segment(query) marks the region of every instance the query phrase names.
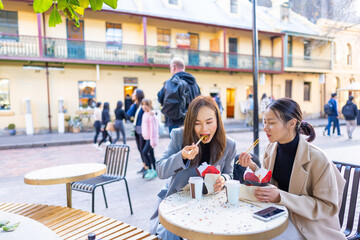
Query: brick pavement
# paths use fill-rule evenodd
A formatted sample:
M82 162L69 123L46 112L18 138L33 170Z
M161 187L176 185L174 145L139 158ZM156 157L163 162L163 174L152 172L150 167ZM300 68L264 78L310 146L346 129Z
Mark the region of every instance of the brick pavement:
M96 149L90 144L82 144L80 145L69 145L40 148L16 149L4 150L0 151L0 202L38 203L65 206L66 202L65 185L32 186L24 184L23 177L27 172L41 168L66 164L92 162L103 162L104 150L100 151ZM135 172L142 167L139 154L136 148L135 141L128 141L131 151L128 167L127 177L134 211L134 215L130 215L124 184L123 182L116 183L105 186L108 197L109 209L105 208L104 201L100 190L97 191L95 205L96 203L96 213L116 219L144 229L149 229L149 218L153 211L157 193L164 183L164 180L156 179L149 181L145 181ZM360 155L354 153L358 152L360 141L360 129L356 129L354 135L354 139L349 141L346 136L329 138L322 136L322 126L316 129L318 136L314 143L324 150L332 160L336 160L360 164ZM236 140L238 152L246 150L252 144L252 132L235 132L228 134ZM91 195L78 192L73 192L73 207L83 210L89 211L91 208ZM155 150L157 160L169 142L169 138L163 138L159 140L159 145ZM260 153L262 154L266 137L262 131L260 134ZM345 133L345 127L342 125L342 132Z

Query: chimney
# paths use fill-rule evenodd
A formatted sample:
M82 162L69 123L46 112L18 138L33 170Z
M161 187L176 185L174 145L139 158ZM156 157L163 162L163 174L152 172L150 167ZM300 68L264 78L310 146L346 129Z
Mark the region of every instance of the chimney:
M280 7L281 21L285 22L289 22L290 14L290 7L288 2L285 2L281 4Z

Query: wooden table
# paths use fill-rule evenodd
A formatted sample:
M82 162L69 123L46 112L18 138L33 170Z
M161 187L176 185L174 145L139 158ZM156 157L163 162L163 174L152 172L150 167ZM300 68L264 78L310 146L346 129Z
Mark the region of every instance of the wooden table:
M78 164L65 165L47 168L34 171L29 173L25 175L24 180L25 184L38 185L44 185L61 184L66 183L67 206L71 208L72 207L71 186L71 182L83 180L96 177L101 175L106 172L106 165L97 163L84 163Z
M239 201L235 204L226 203L226 194L224 189L218 193L206 196L199 200L190 198L190 192L186 190L171 195L163 200L159 207L159 220L164 227L173 233L184 238L191 240L205 240L210 239L215 240L220 239L225 240L257 239L261 240L274 238L282 233L287 228L288 222L288 212L285 207L270 203L246 202ZM270 221L266 222L256 219L251 214L261 209L274 205L286 211L286 215L281 216Z
M54 232L48 228L44 225L32 219L16 214L4 212L0 211L0 220L6 220L10 221L10 224L20 222L19 226L12 232L4 232L1 227L0 234L0 239L13 240L35 239L38 240L60 240L61 238Z

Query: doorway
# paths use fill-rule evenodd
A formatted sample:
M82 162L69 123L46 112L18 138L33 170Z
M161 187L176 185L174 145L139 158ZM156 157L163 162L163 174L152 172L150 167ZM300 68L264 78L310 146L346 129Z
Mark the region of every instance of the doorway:
M229 38L229 68L237 68L238 66L238 60L237 49L238 47L237 38Z
M70 21L72 20L67 19L67 48L68 58L84 59L85 57L85 53L84 32L84 22L81 20L79 21L81 26L77 27L75 25L75 21Z
M190 39L190 48L188 56L189 58L189 65L194 66L199 66L200 59L199 58L199 34L193 33L189 33Z
M235 98L235 88L227 88L226 91L226 117L229 118L234 118L234 114Z

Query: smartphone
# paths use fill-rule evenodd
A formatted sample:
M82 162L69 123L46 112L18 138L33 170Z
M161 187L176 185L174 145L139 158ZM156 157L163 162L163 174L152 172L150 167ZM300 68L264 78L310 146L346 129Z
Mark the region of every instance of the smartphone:
M285 210L275 207L272 206L261 210L254 213L253 214L254 217L264 221L268 221L272 219L283 215L286 213Z

